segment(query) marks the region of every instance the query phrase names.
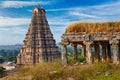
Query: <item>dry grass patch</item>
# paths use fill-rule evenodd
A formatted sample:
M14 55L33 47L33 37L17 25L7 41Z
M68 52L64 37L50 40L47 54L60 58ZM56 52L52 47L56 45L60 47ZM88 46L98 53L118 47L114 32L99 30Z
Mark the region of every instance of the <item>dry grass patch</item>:
M120 30L120 21L115 21L117 22L98 22L100 23L94 22L89 23L91 22L86 23L88 22L75 22L71 24L66 28L66 32L64 33L75 33L82 32L86 32L91 34L95 32L119 32Z
M48 62L44 62L39 64L37 64L32 67L29 66L25 67L27 66L22 67L15 71L18 73L16 76L9 76L9 80L27 80L31 78L33 79L31 80L120 80L120 76L119 78L120 72L120 65L115 65L107 63L102 63L92 64L88 65L90 64L78 65L80 64L76 65L71 65L63 66L61 62L62 61L57 61L52 63Z

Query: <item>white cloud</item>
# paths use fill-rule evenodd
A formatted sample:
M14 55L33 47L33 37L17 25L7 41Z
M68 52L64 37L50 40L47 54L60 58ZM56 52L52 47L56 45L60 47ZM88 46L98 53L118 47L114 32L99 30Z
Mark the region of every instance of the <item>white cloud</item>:
M80 7L76 7L72 8L65 8L53 9L48 9L45 11L62 11L75 10L86 10L84 8Z
M38 5L37 3L40 3L42 5L46 5L52 3L49 1L43 1L45 2L41 1L37 2L33 1L16 1L12 0L14 1L2 1L0 7L7 8L20 8L25 6L29 6Z
M12 30L12 33L17 34L26 34L24 33L28 30L26 28L20 27L0 27L0 31L4 31L11 32Z
M119 9L120 5L120 0L114 2L110 2L108 3L92 6L83 6L85 7L82 6L70 8L65 8L51 9L47 9L46 11L58 12L59 11L63 11L68 15L64 15L67 17L71 19L74 18L76 18L83 21L83 20L86 21L90 20L91 21L107 21L105 20L109 21L118 20L120 19L120 14L119 16L120 12L120 7Z
M92 15L84 14L80 12L81 13L77 12L70 12L71 15L80 16L78 17L82 17L95 18L102 18L97 16Z
M23 27L18 26L14 27L10 26L12 27L0 27L0 45L4 45L9 44L11 45L12 44L22 43L23 40L27 31L27 29Z
M79 19L81 21L115 21L113 20L117 21L115 20L120 20L120 14L119 16L120 12L120 7L119 9L120 5L120 1L116 1L118 2L107 3L99 5L93 6L78 7L76 7L81 9L82 8L85 10L77 10L75 9L71 11L68 11L68 15L75 18L75 17Z
M120 1L117 2L109 3L95 6L87 7L87 9L89 9L94 13L95 11L95 14L100 15L115 15L119 13L120 13L120 7L119 9L120 5Z
M64 18L61 18L60 16L58 17L48 18L48 22L50 25L54 25L61 26L61 25L65 26L69 24L70 23L72 22L68 19Z
M18 26L28 24L30 23L30 19L28 18L16 18L8 17L4 17L0 16L0 26Z

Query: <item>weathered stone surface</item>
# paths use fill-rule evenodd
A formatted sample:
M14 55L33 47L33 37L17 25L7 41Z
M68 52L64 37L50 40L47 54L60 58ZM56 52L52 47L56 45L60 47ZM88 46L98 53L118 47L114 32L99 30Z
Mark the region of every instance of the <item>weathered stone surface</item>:
M113 52L113 64L119 64L119 60L118 51L118 43L119 43L117 39L112 39L110 42L112 46L111 45Z
M82 51L81 56L86 57L86 46L84 45L79 45L79 47L80 47Z
M99 62L100 60L100 53L99 42L94 42L94 53L95 57L94 60L95 62Z
M92 47L92 43L94 42L90 41L84 41L84 43L86 46L86 61L89 65L90 64L92 63L92 49L91 51Z
M107 59L107 44L103 42L102 44L101 42L102 46L102 60L104 63Z
M85 32L82 32L78 33L66 33L62 35L62 39L61 43L65 43L67 45L76 43L76 45L82 45L81 49L84 45L86 49L85 50L85 55L84 57L86 57L86 62L88 63L92 63L92 61L97 62L101 61L105 62L105 61L109 62L113 62L115 64L119 64L120 58L120 32L113 32L115 33L107 32L95 32L91 34L89 34ZM73 46L73 52L74 54L77 53L75 46ZM92 54L92 52L91 48L92 50L94 47L94 51ZM76 57L76 55L73 55L73 57ZM101 56L101 52L102 50L102 54ZM81 53L83 54L84 52ZM84 50L82 50L83 52Z
M72 45L73 49L73 57L75 64L77 61L77 44L73 43Z
M68 61L67 56L67 49L66 45L62 45L61 50L62 48L62 61L63 65L67 65Z
M66 41L66 37L67 39L67 41L72 42L78 42L87 40L87 41L91 40L89 41L108 41L112 39L110 38L117 37L115 38L120 39L120 32L113 32L115 33L107 32L103 32L105 33L100 32L96 32L92 34L90 34L83 32L79 32L81 33L73 33L75 34L71 33L72 34L68 33L62 35L62 40L63 42Z
M48 22L46 18L45 13L46 13L45 10L39 7L35 7L32 12L33 13L32 15L32 19L30 25L30 26L27 33L25 38L23 42L23 46L21 47L20 52L17 58L17 64L32 64L39 63L43 61L53 61L58 58L60 57L60 55L58 51L58 47L57 47L54 39L53 38L53 34L52 34L50 29L49 26Z

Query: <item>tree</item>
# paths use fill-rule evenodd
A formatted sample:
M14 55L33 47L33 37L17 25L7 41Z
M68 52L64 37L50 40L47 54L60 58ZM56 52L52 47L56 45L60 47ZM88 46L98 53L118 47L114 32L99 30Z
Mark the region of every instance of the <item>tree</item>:
M0 77L6 76L5 75L5 68L4 68L0 66Z
M3 63L4 61L4 60L1 56L0 58L0 63Z

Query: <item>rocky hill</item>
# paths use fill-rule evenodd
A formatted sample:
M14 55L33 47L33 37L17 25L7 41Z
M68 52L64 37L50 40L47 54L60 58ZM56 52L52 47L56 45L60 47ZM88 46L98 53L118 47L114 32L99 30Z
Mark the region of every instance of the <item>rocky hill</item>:
M17 44L13 45L0 45L0 50L4 49L5 50L19 50L21 46L21 44Z

